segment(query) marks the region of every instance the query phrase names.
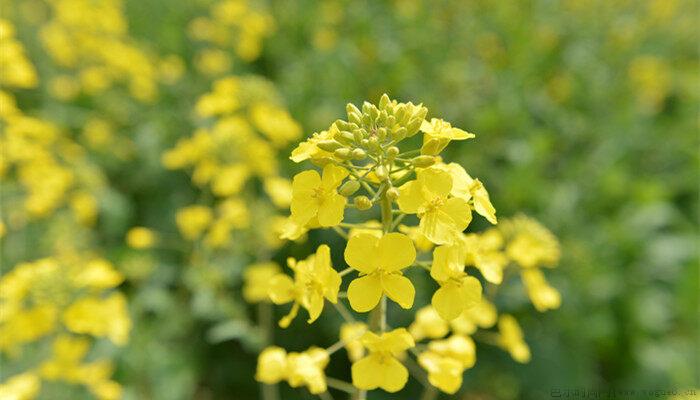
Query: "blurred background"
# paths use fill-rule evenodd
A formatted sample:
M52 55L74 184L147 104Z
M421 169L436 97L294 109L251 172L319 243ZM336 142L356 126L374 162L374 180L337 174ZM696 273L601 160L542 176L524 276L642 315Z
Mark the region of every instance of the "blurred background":
M501 306L518 317L533 355L530 364L517 364L500 350L478 347L476 366L467 372L462 390L451 399L544 399L557 389L601 390L626 389L678 390L700 387L699 345L698 192L700 177L698 127L700 4L694 0L529 0L516 2L425 0L364 1L0 0L2 67L2 270L6 294L14 285L8 277L20 264L49 257L67 265L85 257L106 260L123 279L113 291L124 294L131 323L129 339L122 347L95 330L87 359L109 358L124 399L256 399L259 388L253 378L257 355L264 341L256 324L258 307L246 305L241 292L243 267L255 262L308 256L319 243L340 243L332 232L314 232L304 244L276 242L273 226L288 211L268 187L275 178L290 178L303 168L286 160L295 143L344 116L345 103L377 102L383 92L400 101L422 102L430 113L477 135L473 141L454 143L442 156L461 164L485 183L500 218L525 212L549 228L561 241L562 260L547 276L562 295L562 308L543 314L535 312L517 282L505 287ZM275 171L254 169L245 190L235 192L248 222L231 222L224 228L233 238L217 238L193 239L181 227L209 217L180 212L192 204L205 205L219 219L230 191L208 187L207 161L251 151L251 141L207 152L196 146L196 130L214 129L227 112L210 110L221 78L235 77L236 105L246 109L250 125L264 137L269 128L255 119L257 105L266 104L287 119L288 138L274 142L259 158ZM40 364L65 326L22 339L27 328L8 317L12 294L3 295L0 382ZM275 342L291 350L335 343L338 321L332 316L320 319L311 331L303 322L273 333ZM69 378L43 383L38 399L109 398ZM21 168L40 150L12 139L19 129L55 159L48 170ZM421 387L414 381L398 394L372 393L370 399L417 398ZM348 360L332 360L327 375L349 378ZM282 385L282 399L311 399L310 393ZM10 117L9 95L29 121ZM147 227L154 240L133 233L133 227ZM35 209L27 205L35 196L50 204ZM37 277L28 279L28 293L38 291ZM30 65L17 67L19 51ZM481 230L487 225L477 220L469 229ZM42 285L56 288L57 282L43 278Z

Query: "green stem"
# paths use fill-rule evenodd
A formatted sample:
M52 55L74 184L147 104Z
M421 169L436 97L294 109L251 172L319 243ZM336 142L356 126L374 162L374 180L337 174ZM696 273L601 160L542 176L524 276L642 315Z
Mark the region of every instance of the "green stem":
M264 337L263 338L263 342L265 346L270 345L273 341L274 317L273 311L271 303L265 302L260 302L258 305L258 323L262 329ZM261 383L261 395L263 400L279 400L279 390L277 384L269 384Z

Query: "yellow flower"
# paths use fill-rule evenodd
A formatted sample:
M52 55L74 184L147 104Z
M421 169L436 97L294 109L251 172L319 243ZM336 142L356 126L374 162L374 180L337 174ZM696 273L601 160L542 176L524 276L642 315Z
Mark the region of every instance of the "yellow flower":
M435 165L435 167L445 171L451 175L453 183L451 193L453 196L462 198L466 201L472 201L473 207L476 212L484 217L493 224L497 224L496 211L490 200L489 195L481 181L478 179L473 179L462 166L456 163Z
M294 301L294 303L289 314L280 320L279 325L284 328L288 326L296 315L300 306L306 309L309 314L308 324L314 322L320 315L323 309L325 298L333 303L337 303L337 297L342 278L332 267L330 257L330 248L326 245L320 245L315 254L302 261L297 261L292 258L288 260L289 266L295 273L294 280L283 274L279 274L271 279L268 293L272 302L279 305Z
M466 336L454 335L449 338L444 340L430 342L428 346L428 350L420 354L418 360L420 365L428 371L428 378L430 383L446 393L454 394L462 385L462 375L464 370L473 367L476 361L475 345L472 339Z
M258 358L256 374L255 378L257 381L269 384L274 384L286 379L287 375L287 366L286 351L282 348L274 346L270 346L262 351Z
M139 249L146 249L151 247L155 244L156 240L156 236L154 232L148 228L142 227L134 227L127 232L126 239L127 245L132 248Z
M325 227L338 225L343 219L347 199L338 193L337 189L349 172L343 168L330 164L324 167L322 177L315 171L305 171L298 174L294 177L292 185L292 193L291 212L292 218L303 225L307 223L317 215L320 225Z
M549 267L555 267L560 257L560 251L559 244L555 236L546 228L533 219L520 215L507 221L505 225L499 226L504 234L511 239L506 248L506 254L523 268L532 268L540 266Z
M409 327L409 331L415 340L419 341L425 338L435 339L444 337L449 331L449 325L438 313L432 306L425 306L417 311L414 322Z
M251 120L258 129L278 147L284 146L291 141L297 139L301 134L301 128L297 122L291 117L287 111L280 107L266 103L259 103L252 106L250 112Z
M463 140L473 138L476 136L475 135L457 128L453 128L450 123L443 120L442 119L432 118L430 122L426 120L422 122L420 129L424 133L423 144L421 151L422 154L431 155L437 155L449 144L451 140Z
M533 267L532 269L523 269L521 273L528 295L535 308L540 312L544 312L548 310L558 308L561 304L561 297L559 292L553 287L548 284L542 271Z
M498 323L499 334L498 339L499 346L508 351L514 360L520 363L528 363L531 357L530 350L523 338L522 330L514 317L510 315L506 314L500 317Z
M131 328L131 322L129 318L126 302L126 298L120 293L114 293L103 299L96 297L85 297L76 301L65 310L63 316L63 321L66 327L73 332L83 334L89 334L98 337L107 337L114 343L118 345L125 345L128 339L129 332Z
M450 321L450 326L453 332L457 334L470 335L476 332L477 328L489 328L495 325L498 317L496 306L483 297L474 306L463 311L461 315L455 319Z
M408 371L396 357L406 350L415 346L412 336L402 327L389 332L384 333L380 336L372 332L366 332L362 339L363 344L369 352L367 356L352 364L351 372L353 385L362 390L369 390L380 388L388 392L397 392L404 387L408 379Z
M30 400L35 398L39 393L41 386L41 381L35 373L29 372L25 372L14 376L7 379L4 383L0 384L0 398L4 400Z
M39 368L40 373L45 379L54 380L63 380L76 383L81 381L82 378L80 368L81 361L85 356L89 349L90 342L85 338L68 335L60 335L52 342L52 357L43 362Z
M433 263L431 269L431 276L441 285L432 298L432 304L441 317L447 320L456 319L465 309L469 309L479 302L481 298L482 288L478 279L467 275L464 271L464 253L462 248L458 246L440 246L435 249L433 255Z
M307 386L311 394L316 394L326 392L327 387L324 370L329 361L329 356L327 351L323 349L313 347L302 353L289 353L287 357L288 383L293 387Z
M176 223L182 235L187 239L192 240L196 240L212 221L213 217L211 209L205 206L193 205L178 210L176 217Z
M418 251L427 252L433 249L434 245L429 239L422 234L419 227L408 226L403 224L399 226L399 231L409 236L413 241Z
M234 195L239 193L242 189L251 173L247 165L241 164L232 164L221 167L214 176L211 185L212 191L215 195L223 197Z
M490 229L480 234L468 234L463 236L462 247L466 251L465 260L465 264L471 266L475 266L481 273L487 281L496 284L500 284L503 279L503 271L508 263L508 258L502 250L503 246L503 238L500 232L496 229Z
M270 300L269 299L268 290L272 278L281 272L280 266L273 262L265 262L248 266L243 275L244 282L243 291L243 298L250 303L256 303Z
M471 210L468 204L464 199L457 197L448 197L452 188L452 179L449 173L436 168L428 168L417 172L417 180L411 181L401 186L398 204L401 211L408 214L417 214L420 218L420 232L435 244L452 244L455 239L471 222Z
M403 308L408 309L413 305L415 294L415 289L409 279L403 276L401 270L413 264L416 254L412 241L406 235L399 233L388 233L380 238L370 234L359 234L350 238L344 253L346 264L359 271L361 276L350 283L348 290L348 298L353 309L359 312L366 312L375 308L384 293Z
M454 394L462 386L462 377L464 369L459 361L449 357L444 357L434 352L426 351L420 354L418 358L419 363L428 373L428 379L431 385L436 387L445 393Z
M340 332L340 340L344 342L344 345L348 354L348 358L353 362L358 360L365 355L364 346L362 345L361 338L368 329L367 324L360 322L355 322L351 323L345 323L341 325Z
M124 281L123 275L115 269L113 265L107 261L102 259L95 259L88 262L78 271L74 277L76 287L86 287L94 289L106 289L116 287Z
M325 157L331 158L333 157L333 153L322 150L317 145L318 143L323 141L332 140L339 131L335 124L333 124L328 131L323 131L315 133L305 141L300 143L291 153L290 159L296 163L298 163L310 159L313 161L317 161Z
M289 207L292 201L292 184L286 179L278 177L271 177L264 180L264 189L266 193L270 198L274 205L280 208L284 208Z

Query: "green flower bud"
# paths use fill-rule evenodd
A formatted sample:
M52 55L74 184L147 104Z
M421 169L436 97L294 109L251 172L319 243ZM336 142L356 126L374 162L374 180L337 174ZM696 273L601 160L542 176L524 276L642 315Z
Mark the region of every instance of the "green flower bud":
M394 187L390 188L386 191L386 195L391 201L395 200L399 197L399 193L400 194L398 189Z
M340 134L340 138L337 138L343 142L348 143L352 143L355 141L355 137L351 132L345 131L341 131Z
M362 139L363 139L362 130L363 129L355 129L351 132L353 133L355 143L361 143Z
M399 148L395 146L392 146L388 148L386 152L388 158L393 159L397 156L400 152Z
M372 207L372 203L370 199L366 196L356 196L353 200L353 202L355 206L358 210L367 210L371 208Z
M355 124L360 125L362 124L362 114L358 112L357 113L353 112L352 113L348 113L348 121Z
M377 129L377 136L380 142L382 142L386 139L387 135L387 131L386 128L382 127L382 128Z
M432 156L428 155L422 155L414 158L411 161L414 166L422 168L429 167L436 163L436 158Z
M386 126L390 128L392 128L396 123L396 119L393 115L389 115L387 118L385 125Z
M375 170L375 174L380 181L385 181L388 177L388 173L386 167L383 165L379 165Z
M357 148L353 150L351 154L353 159L358 160L362 160L367 157L366 151L360 148Z
M342 195L343 196L348 197L352 195L360 188L360 184L358 181L354 180L351 180L347 181L339 188L338 193Z
M399 127L392 135L392 139L397 142L403 140L407 135L407 129L403 127Z
M346 106L346 111L348 115L349 118L351 114L355 114L361 117L362 113L354 104L350 103L349 102Z
M335 124L340 131L341 130L352 131L351 124L343 120L339 119L335 121Z
M407 132L407 136L410 137L414 135L419 131L420 127L421 126L424 119L422 118L415 118L410 121L406 127Z
M379 102L379 109L384 110L386 110L387 107L390 103L390 99L389 97L386 93L382 95Z
M388 118L388 115L386 111L385 110L381 110L383 111L380 111L378 119L380 125L385 126L386 126L386 122Z
M325 151L332 152L340 148L344 146L336 140L325 140L317 143L317 147Z
M368 141L368 146L372 151L377 152L381 152L381 146L379 145L379 141L377 137L375 136L371 136Z
M406 121L403 120L407 117L407 112L406 107L402 104L401 104L395 109L395 113L394 113L397 123L402 124Z
M351 154L351 153L350 149L346 148L340 148L334 151L334 155L339 158L345 160L350 158Z

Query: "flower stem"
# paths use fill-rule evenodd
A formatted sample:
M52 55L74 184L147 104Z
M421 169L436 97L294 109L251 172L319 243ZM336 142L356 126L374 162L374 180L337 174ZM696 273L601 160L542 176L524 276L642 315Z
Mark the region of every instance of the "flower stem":
M273 342L274 316L272 305L267 302L260 302L258 305L258 323L262 329L264 337L263 340L265 347ZM279 392L277 384L271 384L261 383L261 396L263 400L279 400Z

